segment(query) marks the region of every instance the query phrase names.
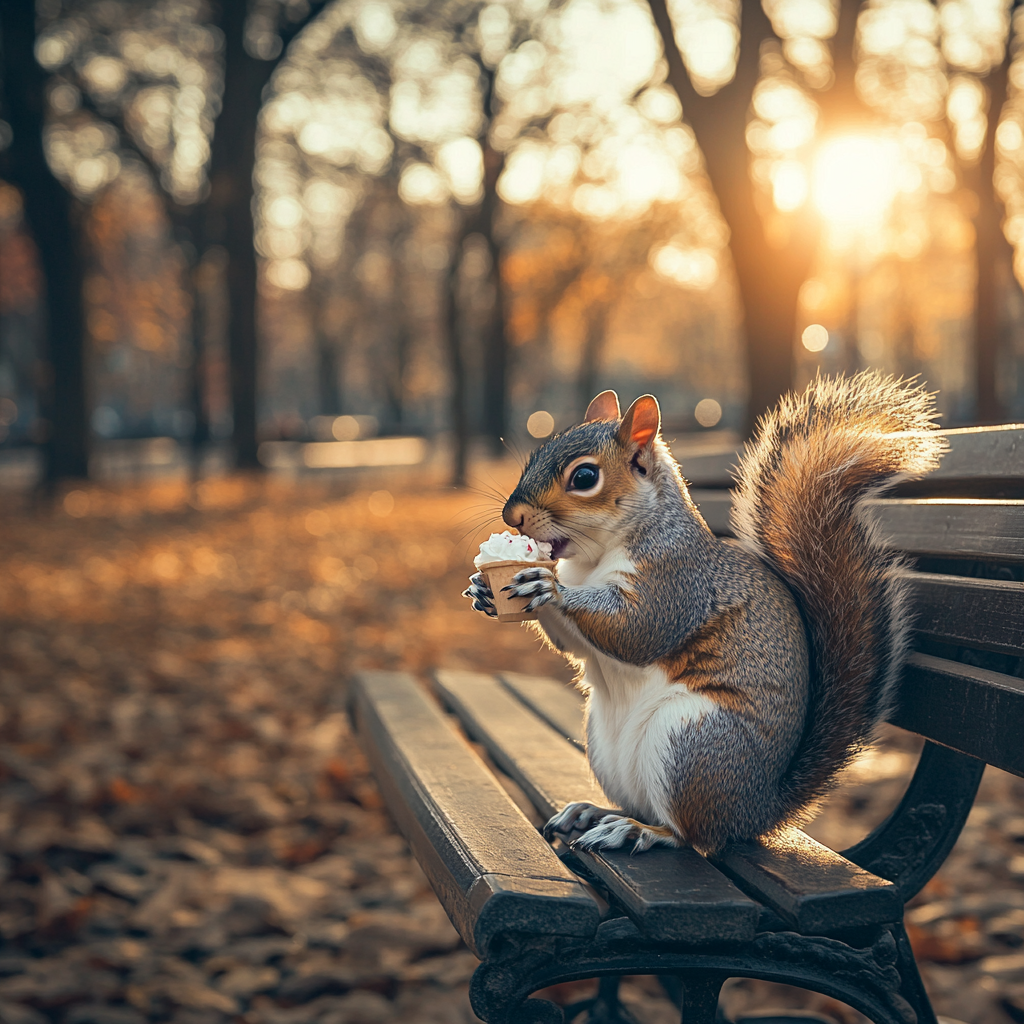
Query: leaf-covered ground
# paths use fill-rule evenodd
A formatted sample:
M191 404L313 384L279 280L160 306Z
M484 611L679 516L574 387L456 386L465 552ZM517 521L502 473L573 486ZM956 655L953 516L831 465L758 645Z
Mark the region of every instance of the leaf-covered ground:
M472 1021L465 990L476 961L461 944L385 813L344 715L345 679L361 667L405 668L423 676L433 666L518 669L569 678L564 666L526 631L472 614L463 598L481 498L406 476L350 484L231 479L73 491L52 507L4 496L0 517L0 840L4 881L0 894L0 1022L7 1024L140 1024L144 1021L273 1024ZM950 860L908 916L938 1012L978 1024L1024 1022L1024 783L990 769L970 823ZM896 735L859 765L811 831L833 845L847 845L892 806L913 759L911 741ZM818 996L740 982L725 994L729 1009L787 1005L815 1008L846 1024L860 1018ZM623 988L637 1016L652 1023L678 1019L653 980L636 978ZM586 986L565 986L554 995L572 1002ZM508 484L510 469L495 467L493 484Z

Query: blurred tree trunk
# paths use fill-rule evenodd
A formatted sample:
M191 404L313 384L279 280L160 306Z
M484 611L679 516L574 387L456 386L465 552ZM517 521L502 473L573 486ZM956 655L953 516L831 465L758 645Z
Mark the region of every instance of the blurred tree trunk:
M26 219L37 246L46 283L46 326L47 350L41 384L41 405L50 427L44 443L45 479L49 484L64 478L85 478L88 474L89 431L85 373L82 210L52 173L45 158L42 135L45 121L45 90L47 75L34 59L36 10L34 0L1 0L0 9L4 95L14 137L7 158L10 176L24 195Z
M441 319L448 351L451 386L449 401L449 415L453 439L452 485L458 487L466 486L469 440L467 375L462 340L462 320L459 310L459 284L464 242L469 233L464 227L454 237L448 269L441 292Z
M221 239L228 253L227 284L229 313L228 344L236 467L246 469L258 469L257 446L258 341L257 332L257 270L253 212L257 122L265 87L287 50L288 43L323 9L324 0L309 3L305 15L282 32L282 49L276 57L267 61L250 55L245 46L247 4L242 0L221 0L219 24L225 39L224 91L211 152L211 193L207 205L210 237Z
M577 413L582 420L591 399L597 394L597 381L607 340L607 320L611 305L613 287L605 278L603 289L588 306L586 322L586 332L581 352L576 385L577 397Z
M199 205L186 208L176 207L167 192L161 187L160 191L169 210L184 263L182 270L182 286L190 303L190 331L192 347L188 384L189 402L193 420L190 442L190 460L193 479L199 478L203 451L211 439L207 399L207 367L205 343L205 323L201 260L205 244L204 209Z
M819 239L819 223L806 204L798 214L761 216L755 200L755 188L748 171L749 157L745 135L753 91L758 81L762 43L777 38L759 0L748 0L741 4L740 44L735 77L712 96L702 96L693 86L678 48L665 0L648 0L668 65L668 81L681 101L685 118L693 130L705 160L706 169L731 236L730 245L743 309L749 389L746 429L752 429L758 417L792 387L794 363L793 351L799 291L809 272ZM852 82L855 69L853 50L860 0L842 0L834 45L836 81L829 93L822 94L823 121L831 130L864 114Z
M1003 61L988 74L986 82L989 93L989 106L984 146L978 164L964 170L964 181L975 193L978 200L974 216L977 274L975 302L975 330L976 420L980 423L996 423L1005 420L1006 412L999 394L998 380L1002 317L1005 306L1004 283L1013 280L1012 265L1013 251L1002 230L1003 205L994 187L995 157L995 137L1002 111L1007 99L1008 74L1012 57L1009 42ZM1009 273L1001 273L1009 267Z
M480 234L486 241L491 261L490 278L493 288L493 301L488 321L482 333L483 391L483 431L494 453L500 455L507 430L508 353L504 287L501 271L503 252L500 221L502 202L497 192L497 184L504 167L505 155L494 149L487 138L494 113L494 70L477 60L484 80L483 125L478 136L483 158L482 198L478 205L462 216L446 281L443 322L446 328L453 391L450 404L450 417L455 440L453 483L458 486L465 484L469 439L468 382L463 350L464 318L461 311L460 274L464 243L471 234Z
M337 416L342 412L340 377L342 355L339 344L328 328L332 298L331 282L322 271L314 271L311 288L314 324L314 332L318 366L318 407L320 415Z
M256 331L257 273L253 213L256 130L263 90L269 80L276 62L258 60L247 52L244 45L247 4L239 0L222 0L220 25L225 41L224 93L213 140L211 158L211 193L208 201L209 235L222 239L227 251L228 341L235 458L238 468L259 469L257 454L257 409L258 341Z
M818 134L822 136L833 134L843 129L860 126L877 124L879 117L864 104L856 89L855 79L857 66L856 55L856 36L858 19L864 0L840 0L837 12L837 28L831 42L831 49L834 78L830 89L815 96L819 106Z
M506 305L502 272L503 247L500 235L500 218L502 203L496 187L505 163L504 155L491 147L485 134L481 141L484 165L483 189L484 193L479 214L479 228L487 241L491 262L491 278L494 295L490 318L484 341L484 416L483 429L493 452L499 456L502 452L502 442L507 432L508 400L508 350L505 311ZM489 90L493 90L493 73Z

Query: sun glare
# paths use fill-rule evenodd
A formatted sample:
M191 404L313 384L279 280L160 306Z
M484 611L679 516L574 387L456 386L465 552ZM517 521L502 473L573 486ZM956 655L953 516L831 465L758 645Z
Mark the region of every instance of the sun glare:
M899 146L893 141L862 136L849 136L830 140L821 147L814 162L812 178L812 195L815 206L822 215L834 224L851 227L876 224L884 217L899 187Z

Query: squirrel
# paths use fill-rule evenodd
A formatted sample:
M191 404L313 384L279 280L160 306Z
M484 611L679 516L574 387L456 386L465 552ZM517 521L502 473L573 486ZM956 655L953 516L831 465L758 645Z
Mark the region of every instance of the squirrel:
M889 709L911 636L904 558L885 546L863 503L898 482L935 469L946 445L935 424L934 396L910 383L868 371L852 377L817 377L802 395L789 395L760 421L736 468L731 541L714 536L692 501L680 467L661 438L661 413L654 396L640 396L622 416L616 394L606 390L589 403L584 422L561 432L533 451L502 512L505 524L551 546L556 568L526 567L507 589L537 611L536 629L575 665L586 700L586 751L592 771L616 809L572 802L545 825L546 838L577 836L571 845L597 851L632 842L635 853L656 845L689 846L710 855L733 841L753 840L808 821L844 766L868 743ZM476 610L494 616L493 597L483 574L476 573L465 593Z

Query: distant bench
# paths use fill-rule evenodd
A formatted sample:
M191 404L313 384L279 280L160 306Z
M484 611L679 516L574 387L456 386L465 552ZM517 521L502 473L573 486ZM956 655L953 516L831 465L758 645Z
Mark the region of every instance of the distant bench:
M690 850L576 852L546 843L463 735L482 745L494 766L517 783L542 820L574 799L609 804L585 764L579 695L557 682L518 675L438 671L432 683L436 700L409 675L364 672L351 688L352 712L386 803L467 945L482 961L470 985L473 1008L487 1024L563 1021L563 1010L548 1000L527 998L541 987L580 978L601 978L597 998L566 1009L565 1020L587 1009L593 1022L626 1021L617 999L618 978L627 974L656 974L681 1006L685 1024L715 1022L721 984L730 977L757 977L812 989L846 1002L879 1024L936 1024L902 924L903 907L941 866L964 826L986 763L1024 776L1024 425L948 432L952 448L938 472L873 505L885 536L914 558L913 588L918 634L891 722L926 738L917 770L899 806L884 823L856 846L837 854L795 829L768 843L733 845L711 861ZM712 530L727 536L731 454L688 459L682 469Z

